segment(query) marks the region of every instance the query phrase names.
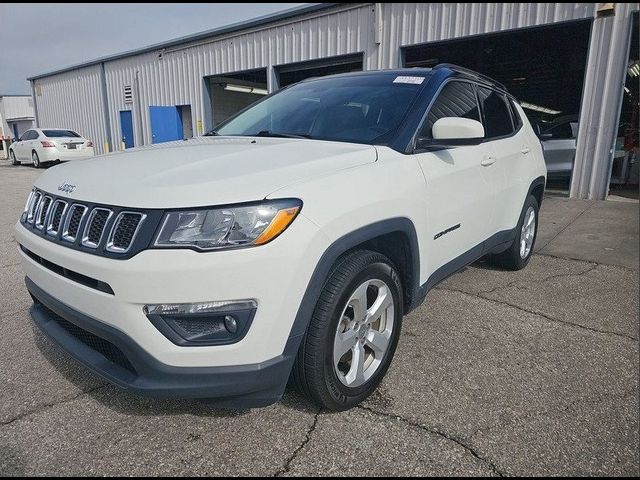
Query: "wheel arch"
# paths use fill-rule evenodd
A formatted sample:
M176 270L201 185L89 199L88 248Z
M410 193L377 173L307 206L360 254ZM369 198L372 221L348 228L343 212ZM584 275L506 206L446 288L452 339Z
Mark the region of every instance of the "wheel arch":
M543 199L546 180L544 176L540 176L533 181L530 186L527 195L528 196L524 198L525 202L529 195L533 195L536 199L538 203L538 207L541 207Z
M331 271L337 260L345 254L356 249L365 249L379 252L388 257L399 272L402 281L404 310L407 311L418 293L420 257L417 234L414 224L410 219L403 217L398 217L373 223L359 228L341 237L332 243L325 251L318 262L311 277L295 318L290 334L290 340L298 338L295 348L299 345L299 340L306 330L313 311ZM287 347L294 348L290 341Z

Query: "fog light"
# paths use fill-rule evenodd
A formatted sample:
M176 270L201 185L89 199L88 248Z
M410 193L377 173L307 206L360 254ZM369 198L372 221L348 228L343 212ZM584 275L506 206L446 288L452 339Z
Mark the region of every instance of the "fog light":
M237 321L232 316L228 315L226 315L224 320L225 326L227 330L231 333L236 333L237 331Z
M246 334L257 309L257 302L253 300L239 300L237 301L217 301L197 303L171 304L156 304L144 306L144 313L159 331L175 344L182 346L204 346L230 344L240 341Z

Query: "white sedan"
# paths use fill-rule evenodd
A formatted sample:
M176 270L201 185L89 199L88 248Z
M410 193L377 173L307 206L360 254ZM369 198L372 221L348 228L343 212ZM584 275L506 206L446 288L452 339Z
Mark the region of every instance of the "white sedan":
M18 165L22 163L32 163L37 169L46 163L58 161L64 162L74 160L83 159L94 156L94 150L93 143L75 132L67 129L45 129L30 129L23 133L19 140L13 143L9 148L9 156L13 165Z

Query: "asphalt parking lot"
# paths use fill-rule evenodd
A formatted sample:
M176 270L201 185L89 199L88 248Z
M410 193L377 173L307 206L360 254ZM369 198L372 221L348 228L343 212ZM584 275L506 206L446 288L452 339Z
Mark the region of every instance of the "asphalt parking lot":
M237 412L213 410L197 402L157 401L129 395L93 376L35 330L28 312L31 302L25 288L12 231L31 185L41 171L28 167L0 166L0 190L4 207L0 210L0 400L0 475L489 475L639 475L638 202L594 202L548 197L543 205L537 251L527 269L515 273L493 269L480 262L460 272L430 292L424 305L407 317L394 362L378 392L357 409L337 414L319 411L290 388L281 403L264 409Z

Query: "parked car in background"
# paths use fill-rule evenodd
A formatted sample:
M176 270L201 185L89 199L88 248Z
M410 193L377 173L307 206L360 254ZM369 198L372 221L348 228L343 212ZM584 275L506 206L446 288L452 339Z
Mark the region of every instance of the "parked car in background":
M37 169L44 164L57 161L63 162L88 158L94 156L94 150L93 143L72 130L62 129L45 128L45 129L29 129L14 143L9 148L9 157L13 165L18 165L22 163L32 163Z
M549 176L562 177L569 177L572 171L575 157L578 128L578 120L577 116L564 116L557 119L550 125L540 128L539 136L542 144L547 171Z

